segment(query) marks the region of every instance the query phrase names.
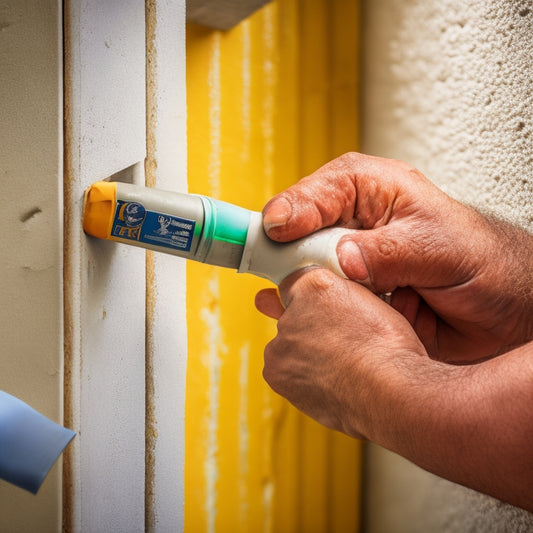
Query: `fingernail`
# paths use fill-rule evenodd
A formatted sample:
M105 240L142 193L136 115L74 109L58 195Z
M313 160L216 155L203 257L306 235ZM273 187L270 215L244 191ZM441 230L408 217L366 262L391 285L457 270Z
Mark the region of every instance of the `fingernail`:
M292 205L283 197L279 197L268 204L264 211L263 222L264 228L267 232L273 228L285 225L291 216L292 214Z
M349 279L360 282L364 282L369 281L369 272L361 250L360 245L349 238L345 238L340 240L337 249L337 254L341 268Z

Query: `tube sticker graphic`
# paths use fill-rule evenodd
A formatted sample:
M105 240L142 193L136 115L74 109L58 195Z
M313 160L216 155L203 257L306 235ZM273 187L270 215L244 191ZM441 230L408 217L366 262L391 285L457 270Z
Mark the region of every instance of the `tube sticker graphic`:
M192 220L158 212L148 210L140 203L117 200L111 235L118 238L137 241L179 250L186 252L190 251L196 222Z

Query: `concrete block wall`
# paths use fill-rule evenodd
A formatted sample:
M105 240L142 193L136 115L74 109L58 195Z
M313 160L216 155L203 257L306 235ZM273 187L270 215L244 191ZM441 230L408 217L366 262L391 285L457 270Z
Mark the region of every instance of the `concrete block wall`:
M524 0L369 0L364 3L364 45L363 150L378 155L406 160L415 165L444 190L460 200L512 220L533 232L533 38L533 1ZM368 533L425 532L524 532L533 530L533 515L434 477L377 447L371 447L369 454L367 528Z

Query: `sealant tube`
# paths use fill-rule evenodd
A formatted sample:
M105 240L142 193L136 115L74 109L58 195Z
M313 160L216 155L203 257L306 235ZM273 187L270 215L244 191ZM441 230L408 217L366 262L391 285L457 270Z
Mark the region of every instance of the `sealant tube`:
M151 249L210 264L232 268L266 278L278 284L289 274L304 267L315 266L327 268L341 276L346 277L339 264L336 249L339 239L354 230L331 228L322 230L302 239L288 243L278 243L269 239L263 229L261 213L249 210L205 196L164 191L117 182L102 181L92 185L85 193L84 230L88 235Z
M0 390L0 478L8 482L36 494L49 471L67 445L76 434L72 431L60 426L35 410L24 402Z
M85 193L84 222L84 231L93 236L159 251L210 264L238 269L246 240L251 211L204 196L165 191L123 183L101 181L92 185Z

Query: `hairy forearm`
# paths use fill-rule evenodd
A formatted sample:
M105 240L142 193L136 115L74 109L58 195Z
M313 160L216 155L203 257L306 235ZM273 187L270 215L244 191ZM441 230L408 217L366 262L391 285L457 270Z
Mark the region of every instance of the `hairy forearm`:
M394 384L389 390L389 397L382 395L378 400L383 404L373 406L374 418L369 438L439 476L493 496L514 505L533 511L533 417L530 412L533 405L533 341L505 354L477 365L455 366L426 359L399 359Z
M498 322L495 326L505 330L505 325L509 323L509 345L501 347L503 351L533 339L533 275L533 235L521 228L509 223L488 215L486 219L492 231L491 246L487 247L489 254L487 258L488 263L486 271L492 274L486 276L488 284L492 284L490 289L494 294L495 306L500 301L508 299L505 307L510 310L510 316L496 316Z

